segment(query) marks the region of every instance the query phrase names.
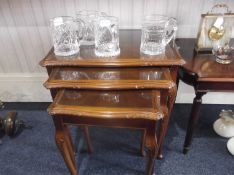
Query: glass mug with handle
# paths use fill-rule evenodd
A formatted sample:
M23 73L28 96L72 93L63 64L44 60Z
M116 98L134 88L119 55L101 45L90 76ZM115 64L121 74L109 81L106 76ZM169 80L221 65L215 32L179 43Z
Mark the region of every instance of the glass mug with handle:
M81 45L94 45L95 33L94 35L95 22L99 17L103 16L107 16L107 14L106 13L93 10L81 10L83 11L78 11L76 15L76 19L78 20L82 20L84 25L83 26L83 33L81 41Z
M95 24L95 52L96 56L103 57L111 57L116 56L120 54L119 41L119 22L117 17L111 16L101 16L103 17L99 17Z
M175 19L167 16L152 14L154 15L148 15L144 17L142 25L142 29L141 42L140 51L145 54L150 55L157 55L162 54L165 52L165 48L168 43L173 39L174 39L177 29L177 23Z
M60 56L70 56L78 53L79 51L80 42L79 39L77 32L79 32L83 30L82 27L83 26L82 21L75 20L73 17L67 16L58 16L60 17L56 17L50 20L50 29L52 37L54 47L54 51L55 55Z
M230 43L230 38L228 42L227 40L226 42L223 40L213 41L213 45L212 52L215 57L216 61L217 62L221 64L230 64L233 60L234 56L233 55L234 51L232 47L231 47L229 43Z

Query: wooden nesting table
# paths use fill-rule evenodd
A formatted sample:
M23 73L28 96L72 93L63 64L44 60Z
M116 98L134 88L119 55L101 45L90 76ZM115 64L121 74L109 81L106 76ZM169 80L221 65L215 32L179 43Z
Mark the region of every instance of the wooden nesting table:
M79 54L71 57L61 57L55 56L52 49L48 54L40 63L40 65L47 68L49 78L44 84L46 88L50 89L54 101L48 110L53 117L56 130L56 142L71 173L75 175L77 172L74 156L74 149L68 129L66 125L73 124L83 125L86 131L88 125L93 125L109 127L124 127L144 130L141 145L141 151L144 155L144 146L149 147L149 159L146 170L146 174L152 175L154 171L154 158L157 154L158 158L162 158L162 145L166 132L170 115L176 96L176 85L178 67L185 63L175 48L167 46L165 55L153 56L142 55L139 51L141 34L140 30L120 30L120 43L121 53L118 57L104 58L96 57L94 53L94 46L81 46ZM158 141L156 139L156 121L160 121L160 129L157 135ZM89 143L88 132L86 132L87 139Z

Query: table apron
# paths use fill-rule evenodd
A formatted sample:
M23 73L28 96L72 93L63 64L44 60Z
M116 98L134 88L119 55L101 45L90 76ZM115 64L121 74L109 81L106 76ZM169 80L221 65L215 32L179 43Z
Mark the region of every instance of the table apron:
M63 123L65 124L74 125L85 125L90 126L109 127L120 128L145 129L153 126L152 125L152 124L155 125L157 121L152 120L138 119L120 119L106 118L100 119L102 118L97 118L97 119L92 117L86 118L88 117L79 117L79 118L72 116L65 115L61 115Z
M211 91L234 91L234 83L232 82L198 82L196 88L195 87L196 91L206 92Z

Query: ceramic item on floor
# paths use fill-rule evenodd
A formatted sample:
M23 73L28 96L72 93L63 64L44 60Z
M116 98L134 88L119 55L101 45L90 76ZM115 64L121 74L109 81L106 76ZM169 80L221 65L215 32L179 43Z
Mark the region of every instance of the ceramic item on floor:
M230 139L229 140L227 143L227 148L230 153L234 156L234 137Z
M213 127L216 133L221 136L224 137L228 138L233 137L234 137L234 112L233 112L230 110L222 110L219 116L220 116L220 118L214 122Z

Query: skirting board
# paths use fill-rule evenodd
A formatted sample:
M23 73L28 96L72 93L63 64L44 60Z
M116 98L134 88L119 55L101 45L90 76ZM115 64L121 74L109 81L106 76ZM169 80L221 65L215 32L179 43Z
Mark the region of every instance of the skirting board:
M32 74L24 73L11 73L7 74L0 74L0 100L4 102L46 102L51 101L50 91L46 89L43 85L47 78L47 75L44 73L36 73Z
M0 100L4 102L51 102L51 97L49 91L43 85L47 78L47 75L44 73L36 73L32 74L22 73L11 73L7 74L0 74ZM234 93L228 92L230 93L220 92L211 92L203 96L203 103L210 104L234 104ZM195 96L193 88L180 81L176 102L177 103L192 103Z

